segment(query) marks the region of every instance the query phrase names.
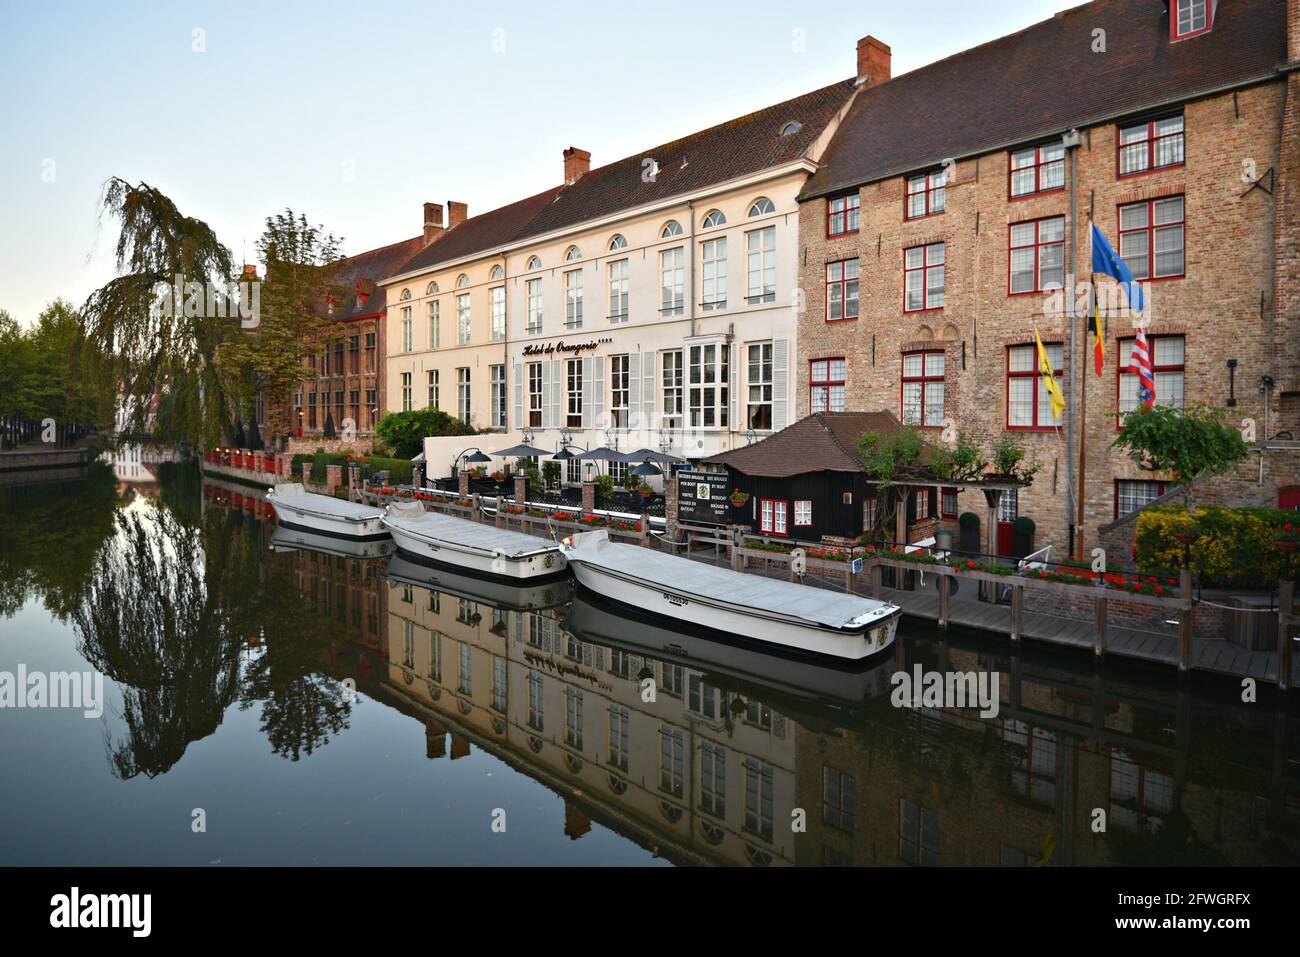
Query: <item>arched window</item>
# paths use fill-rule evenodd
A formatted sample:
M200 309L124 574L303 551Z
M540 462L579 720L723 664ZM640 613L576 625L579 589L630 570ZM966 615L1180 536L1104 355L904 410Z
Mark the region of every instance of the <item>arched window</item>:
M467 286L470 281L467 274L462 273L458 277L455 284L457 288L462 288Z
M567 262L577 261L582 259L582 254L580 250L577 246L571 246L565 251L564 260Z
M411 299L411 294L409 289L403 289L400 294L399 300L404 301Z
M614 794L619 795L626 793L628 786L627 781L613 774L609 774L607 783L610 789Z
M437 293L440 291L437 281L433 282L430 282L426 290L426 295L432 295Z
M533 255L528 258L525 268L526 271L530 271L540 269L542 265L540 258L535 255Z
M498 265L495 265L490 272L490 279L495 280L503 278L504 274L504 270L502 266Z
M797 121L789 121L780 128L780 135L785 136L789 136L799 132L803 128L801 123Z
M714 209L709 212L705 217L702 224L702 229L707 229L717 227L725 224L726 220L725 216L721 211Z
M767 197L760 197L753 202L750 207L748 213L748 217L752 218L773 213L775 210L774 205Z
M670 220L664 226L661 231L661 238L666 239L682 235L683 231L679 223L674 220Z
M626 249L628 245L627 240L620 234L616 234L610 241L608 248L611 251Z

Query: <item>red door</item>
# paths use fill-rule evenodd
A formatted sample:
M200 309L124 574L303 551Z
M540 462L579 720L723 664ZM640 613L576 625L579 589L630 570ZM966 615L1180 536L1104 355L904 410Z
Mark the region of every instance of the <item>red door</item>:
M1300 510L1300 486L1289 486L1279 489L1279 501L1278 508L1284 510Z
M1013 554L1014 546L1014 521L1018 515L1017 489L1008 489L1003 492L997 515L997 553L1002 556L1009 556Z

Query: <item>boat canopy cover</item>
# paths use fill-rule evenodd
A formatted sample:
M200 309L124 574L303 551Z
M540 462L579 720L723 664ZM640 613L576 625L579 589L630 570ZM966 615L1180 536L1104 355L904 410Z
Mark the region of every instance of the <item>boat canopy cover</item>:
M390 526L413 535L461 547L474 549L511 558L518 558L558 549L557 545L541 538L515 531L497 528L493 525L474 522L436 512L425 511L417 502L391 506L385 522Z
M281 483L276 485L271 497L273 502L278 502L290 507L298 507L319 514L347 520L364 520L378 518L382 515L381 509L320 494L305 492L301 483Z
M726 569L628 544L611 542L605 529L573 535L573 544L566 554L569 560L608 570L626 578L636 579L655 590L666 589L712 602L782 614L833 628L845 627L854 621L873 614L883 617L894 609L886 603L855 595Z

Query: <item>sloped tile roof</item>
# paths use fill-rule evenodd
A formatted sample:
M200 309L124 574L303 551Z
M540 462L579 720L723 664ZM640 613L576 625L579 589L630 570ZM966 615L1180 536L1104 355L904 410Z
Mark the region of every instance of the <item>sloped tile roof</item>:
M1072 128L1189 99L1227 86L1270 77L1287 56L1284 0L1219 0L1211 32L1171 44L1167 6L1159 0L1095 0L1022 30L863 90L854 102L800 198L807 199L938 164L947 157L958 158L1058 134ZM1104 29L1106 52L1093 52L1094 32Z
M370 250L338 261L335 265L335 281L349 291L346 309L335 309L330 318L336 321L343 321L365 315L374 315L384 312L386 307L386 294L384 288L376 284L423 246L423 235L406 240ZM362 292L369 292L364 304L358 304L356 293L359 284Z
M863 464L857 453L857 438L872 430L886 435L902 428L891 412L876 412L826 412L814 413L754 444L706 458L705 463L726 465L745 475L778 479L818 471L863 472Z
M502 245L536 236L718 184L790 162L804 156L855 89L853 80L845 80L592 170L572 185L561 184L528 198L473 217L451 229L388 275L400 275L468 257ZM645 160L653 159L659 168L651 182L643 178ZM800 125L796 132L781 136L781 128L792 121Z

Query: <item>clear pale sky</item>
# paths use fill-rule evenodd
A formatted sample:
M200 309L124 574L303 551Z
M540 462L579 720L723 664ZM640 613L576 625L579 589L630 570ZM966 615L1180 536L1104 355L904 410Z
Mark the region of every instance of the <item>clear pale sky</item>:
M418 235L424 201L463 200L472 216L560 182L564 146L589 149L597 166L855 74L855 40L870 33L892 46L894 76L1029 25L1077 3L1061 0L933 0L923 3L836 0L601 4L370 2L5 2L0 3L6 46L0 65L0 201L0 306L26 326L56 296L81 304L89 292L112 276L112 229L100 230L97 203L102 183L112 175L162 188L186 214L206 220L238 259L252 260L264 217L288 206L344 238L348 254Z

